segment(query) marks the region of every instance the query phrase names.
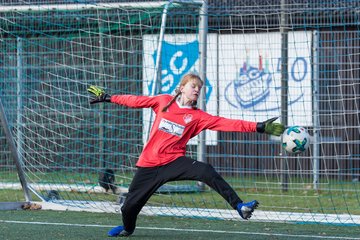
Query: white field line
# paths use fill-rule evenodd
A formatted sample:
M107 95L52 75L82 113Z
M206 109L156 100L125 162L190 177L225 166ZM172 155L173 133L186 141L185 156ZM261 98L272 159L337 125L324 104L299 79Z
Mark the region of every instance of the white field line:
M333 236L304 235L305 234L297 235L292 234L270 233L251 232L237 231L230 231L203 229L196 229L168 228L148 227L144 227L138 226L137 229L151 230L162 231L172 231L187 232L210 233L208 232L214 233L229 234L248 235L269 236L273 236L291 238L289 237L296 238L305 238L328 239L337 239L356 240L360 240L360 238ZM8 220L1 220L0 218L0 223L22 224L45 225L67 226L74 227L88 227L111 228L115 226L108 225L86 224L79 224L61 223L39 222L16 221Z

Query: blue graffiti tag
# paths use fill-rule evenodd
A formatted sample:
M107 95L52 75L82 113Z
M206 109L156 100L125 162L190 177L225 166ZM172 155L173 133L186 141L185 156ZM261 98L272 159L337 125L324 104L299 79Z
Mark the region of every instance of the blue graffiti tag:
M198 48L199 50L199 45L198 41L195 41L184 44L172 44L164 41L163 46L161 60L162 67L161 70L161 88L160 93L167 94L172 94L178 86L180 82L182 77L187 73L192 70L195 64L199 57ZM205 80L206 90L206 101L208 101L212 91L212 87L208 79ZM148 89L151 94L152 88L154 81L151 81L148 87ZM155 65L157 54L156 49L153 54L153 60Z
M301 57L297 57L292 65L291 72L292 79L297 82L299 82L303 81L306 76L307 72L307 63L305 59L306 58ZM299 71L298 68L302 66L303 67L302 71Z

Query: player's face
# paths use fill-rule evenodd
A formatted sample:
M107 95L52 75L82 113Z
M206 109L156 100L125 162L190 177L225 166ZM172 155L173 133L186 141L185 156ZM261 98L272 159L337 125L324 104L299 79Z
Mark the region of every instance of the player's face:
M197 80L189 80L185 85L180 87L180 89L182 93L182 97L184 101L184 103L187 103L193 101L197 101L199 96L200 96L200 92L202 87L202 83Z

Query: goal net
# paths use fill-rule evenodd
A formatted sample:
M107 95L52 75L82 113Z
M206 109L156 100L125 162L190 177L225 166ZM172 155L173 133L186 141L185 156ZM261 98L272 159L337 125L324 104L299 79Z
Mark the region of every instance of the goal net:
M205 138L192 139L187 146L189 156L196 159L203 153L206 159L229 183L244 201L256 199L261 203L252 219L260 221L291 221L345 224L360 224L359 193L360 168L359 51L360 45L356 11L351 2L344 6L336 2L319 1L309 4L288 1L282 5L277 1L238 1L231 2L229 6L210 1L207 12L203 12L203 1L137 2L122 3L27 5L4 5L0 7L0 90L2 123L0 129L0 190L1 202L18 202L31 201L42 202L44 208L114 212L119 211L136 169L135 165L148 135L152 114L149 110L132 109L112 104L90 105L87 89L90 85L99 86L110 94L153 95L159 93L173 94L183 75L189 72L202 72L202 57L206 57L205 93L206 111L213 115L252 121L262 121L278 115L287 126L300 125L308 129L312 137L310 148L300 155L288 155L281 148L280 139L254 133L242 133L206 132ZM213 190L193 180L167 183L154 194L144 208L141 214L215 218L220 219L240 219L239 215ZM208 20L205 25L200 24L204 15ZM205 53L201 50L206 39Z

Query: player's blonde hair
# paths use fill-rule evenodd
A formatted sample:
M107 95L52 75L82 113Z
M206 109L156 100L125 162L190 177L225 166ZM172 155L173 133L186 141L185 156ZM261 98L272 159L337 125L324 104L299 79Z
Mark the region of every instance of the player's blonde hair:
M200 77L196 74L192 73L187 73L189 74L184 75L180 83L179 87L177 87L175 91L175 95L171 101L162 109L162 112L166 112L167 110L170 106L181 94L180 87L185 85L189 82L192 81L196 81L199 85L203 86L203 82ZM197 109L197 101L192 101L191 105L193 109Z

